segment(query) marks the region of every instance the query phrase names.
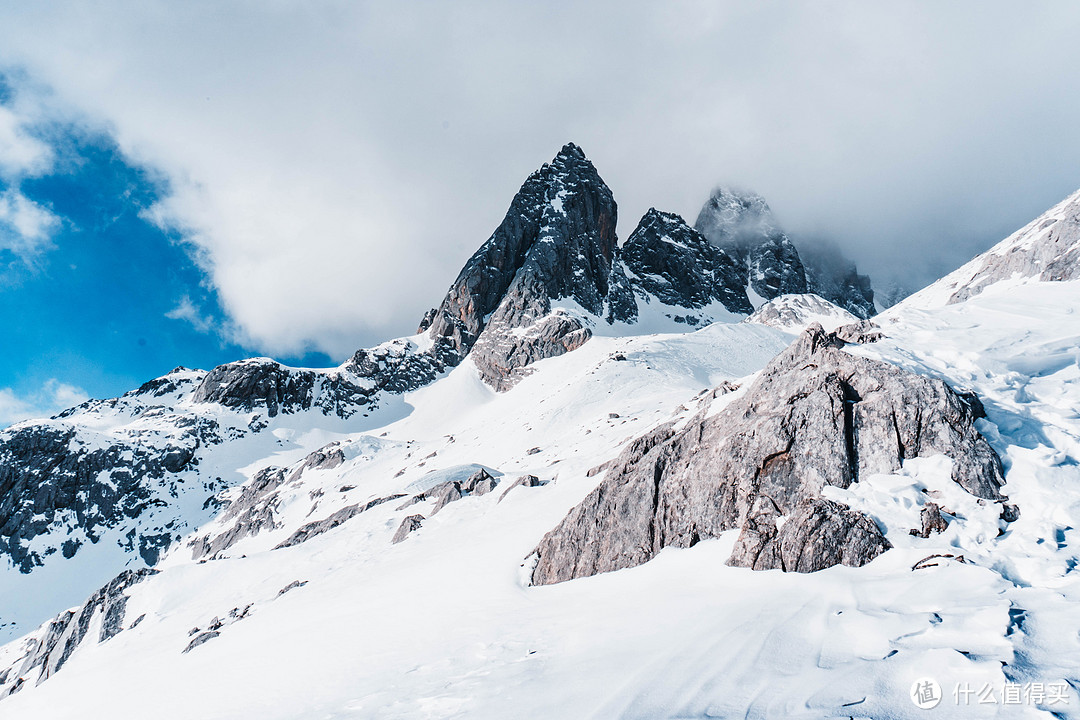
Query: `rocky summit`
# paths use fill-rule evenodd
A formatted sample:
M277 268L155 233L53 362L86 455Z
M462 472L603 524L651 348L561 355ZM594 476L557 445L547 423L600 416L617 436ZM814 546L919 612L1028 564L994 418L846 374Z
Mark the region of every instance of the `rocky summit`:
M814 293L864 319L875 314L874 296L869 277L859 274L854 264L847 260L834 244L819 240L802 243L799 250L782 230L766 200L756 193L721 187L715 189L700 211L694 227L713 244L729 253L740 265L744 279L743 285L765 301L787 294Z
M665 305L699 311L714 302L719 302L728 312L748 314L754 310L746 294L744 276L736 259L727 252L710 243L701 233L691 227L679 215L659 211L653 208L645 214L622 248L622 258L632 285L643 302L648 302L653 298Z

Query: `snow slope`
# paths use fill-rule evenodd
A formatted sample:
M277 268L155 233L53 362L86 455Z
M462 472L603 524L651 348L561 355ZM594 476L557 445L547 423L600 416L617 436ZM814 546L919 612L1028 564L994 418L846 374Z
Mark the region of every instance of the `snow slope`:
M540 588L526 587L521 564L533 547L603 476L587 474L628 441L662 421L721 406L739 393L706 390L753 373L788 342L789 334L758 324L714 325L692 334L593 339L575 352L545 360L512 391L497 395L481 382L469 360L427 388L404 396L413 412L393 423L340 437L347 460L336 468L303 471L278 502L280 526L243 539L215 561L192 562L190 547L177 547L162 561L160 574L130 589L126 624L145 614L140 624L102 643L86 641L59 673L0 702L3 717L114 717L210 718L927 717L907 696L916 678L931 676L943 686L942 717L1079 717L1080 582L1074 569L1080 557L1080 370L1078 366L1080 282L993 286L964 303L888 314L879 320L888 339L852 349L977 391L989 415L979 426L1006 463L1007 493L1021 517L998 537L997 506L982 504L952 484L944 457L909 461L899 474L866 478L833 496L877 519L895 547L863 568L834 567L808 576L725 567L733 536L663 553L640 567ZM432 470L451 471L474 463L503 473L496 491L455 501L431 516L431 500L398 511L398 501L385 502L300 545L272 550L301 523L323 518L348 505L415 489ZM1064 702L1002 704L1005 682L1064 687ZM950 528L925 540L908 534L931 497L949 511ZM397 545L389 541L404 515L425 514L423 526ZM958 701L953 689L988 685L999 702ZM549 483L502 493L512 479L528 472ZM184 653L193 636L217 625L220 634ZM959 556L923 569L911 568L932 554ZM18 643L0 651L10 659Z
M928 308L962 301L977 294L995 283L1022 284L1037 281L1056 281L1080 279L1080 189L1067 198L1010 236L940 280L903 301L904 308Z

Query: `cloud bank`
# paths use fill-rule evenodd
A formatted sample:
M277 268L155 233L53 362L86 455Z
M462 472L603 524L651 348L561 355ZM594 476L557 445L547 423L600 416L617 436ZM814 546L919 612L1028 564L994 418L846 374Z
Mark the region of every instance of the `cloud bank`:
M1080 5L979 2L914 3L484 3L459 3L10 3L0 11L0 61L53 88L52 103L109 130L129 157L165 172L171 192L152 212L157 223L183 234L222 299L239 341L259 352L288 353L312 346L340 358L359 346L412 330L425 308L437 303L465 259L488 237L524 177L570 139L583 146L616 194L622 239L651 205L693 218L714 184L731 182L761 192L789 232L833 238L871 274L899 273L913 285L929 281L1004 236L1080 186L1080 93ZM0 164L43 162L10 121L0 114ZM177 314L199 317L177 297Z
M21 395L9 388L0 388L0 429L24 420L49 417L63 409L75 406L88 399L86 393L80 388L51 378L34 392L27 395Z

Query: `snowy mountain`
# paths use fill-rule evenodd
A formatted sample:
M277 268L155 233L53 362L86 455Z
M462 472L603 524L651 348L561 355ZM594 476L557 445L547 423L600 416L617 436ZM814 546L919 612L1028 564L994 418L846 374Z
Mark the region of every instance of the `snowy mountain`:
M814 293L864 319L875 314L874 294L869 277L859 274L854 264L847 259L835 245L819 240L803 243L799 250L781 229L765 199L758 194L719 186L712 193L699 213L695 226L710 242L730 254L742 268L748 291L765 301L786 294Z
M525 181L500 226L472 257L416 335L360 351L336 369L296 369L258 358L203 371L179 369L115 400L91 401L47 421L22 423L0 433L0 524L7 563L0 585L0 618L10 642L0 647L0 717L202 718L926 717L909 696L915 681L931 677L941 685L940 716L1080 717L1080 534L1080 367L1079 284L1068 269L988 284L951 305L950 278L911 298L868 322L799 285L788 247L760 203L736 203L743 219L695 229L678 216L651 209L619 247L613 195L579 147L569 145ZM998 702L976 704L984 685ZM1025 243L1031 258L1049 253Z
M984 291L989 287L1002 282L1019 283L1034 281L1063 281L1080 279L1080 190L990 249L905 301L905 307L933 307L943 304L959 303Z

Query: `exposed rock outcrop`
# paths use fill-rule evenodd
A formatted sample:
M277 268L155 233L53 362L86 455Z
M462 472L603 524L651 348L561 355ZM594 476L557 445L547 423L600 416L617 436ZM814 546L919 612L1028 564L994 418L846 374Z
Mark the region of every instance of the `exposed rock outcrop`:
M951 286L954 290L948 300L950 304L960 302L980 293L987 287L1002 280L1013 277L1034 278L1049 282L1080 279L1080 190L986 252L934 285Z
M417 503L431 499L435 499L435 505L428 516L432 516L449 504L468 496L480 496L492 491L497 485L499 481L485 470L481 468L461 482L452 480L442 482L413 497L396 509L401 510Z
M100 616L98 642L105 642L123 631L128 597L125 590L159 571L145 568L140 570L126 570L88 598L82 606L61 613L40 628L37 633L23 640L23 653L15 663L7 668L0 668L0 697L17 692L27 682L39 684L61 669L76 649L87 638L93 622Z
M269 467L258 471L250 481L244 485L239 495L228 506L217 522L225 528L221 531L208 533L193 539L188 543L192 548L192 559L197 560L203 558L214 559L223 551L231 547L242 539L256 535L264 529L276 528L275 513L279 501L278 488L287 481L286 469Z
M405 540L409 534L419 529L424 519L424 516L417 514L405 517L392 538L392 544L396 544Z
M561 355L581 347L592 335L591 329L585 327L580 319L561 309L557 309L521 329L508 323L490 326L480 337L473 349L472 358L485 381L497 391L506 391L513 387L519 380L532 372L531 365L540 360Z
M925 505L920 513L920 521L921 527L917 529L911 529L909 534L927 539L931 534L943 532L947 529L948 523L941 513L941 509L936 503L930 502Z
M759 568L818 569L838 562L857 565L867 562L888 546L872 522L821 497L825 485L846 488L864 474L896 472L907 459L942 453L952 458L952 479L978 498L999 501L1003 474L999 458L973 425L977 415L971 404L939 380L914 375L895 366L842 352L843 342L814 325L766 367L746 395L711 417L697 416L678 432L666 424L632 442L608 468L604 481L538 544L532 583L547 584L642 564L666 546L688 547L733 528L744 531L739 550L730 561Z
M701 309L714 302L719 302L731 313L749 313L754 310L745 292L746 274L729 254L712 244L700 233L692 228L679 215L659 211L653 208L645 214L622 248L622 256L632 286L639 291L639 297L647 303L651 297L666 305L689 309Z
M541 480L535 475L528 474L520 476L504 490L499 499L500 503L510 491L517 487L525 487L530 488L543 486L547 482Z
M463 496L461 484L454 482L447 482L441 486L432 490L429 495L435 498L435 503L430 513L431 517L437 513L447 505L461 499Z
M590 315L610 321L631 319L637 313L631 289L616 260L617 248L616 232L617 207L610 190L577 145L567 144L552 161L530 175L513 200L505 218L487 242L469 260L449 290L441 305L421 322L433 338L445 338L461 358L470 351L486 382L503 391L520 379L522 369L534 361L573 350L587 340L590 334L581 319L564 310L554 309L552 302L565 299Z
M803 499L782 522L775 505L762 495L754 509L762 511L748 517L728 561L729 565L761 570L770 569L799 572L814 572L836 565L861 566L891 547L879 528L871 519L836 502L820 498Z
M298 481L306 471L332 469L339 467L345 462L345 455L340 443L334 442L314 451L288 469L269 467L261 469L244 485L239 493L215 521L210 531L189 541L189 545L193 550L192 559L198 560L202 558L217 559L221 553L245 538L255 536L264 530L274 530L280 525L276 517L282 488Z

